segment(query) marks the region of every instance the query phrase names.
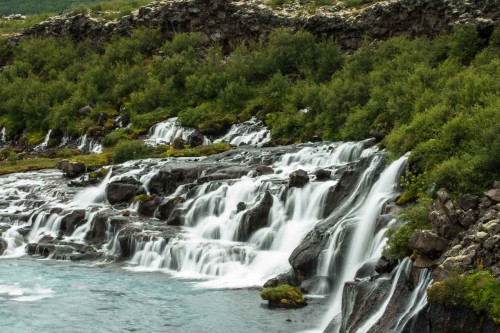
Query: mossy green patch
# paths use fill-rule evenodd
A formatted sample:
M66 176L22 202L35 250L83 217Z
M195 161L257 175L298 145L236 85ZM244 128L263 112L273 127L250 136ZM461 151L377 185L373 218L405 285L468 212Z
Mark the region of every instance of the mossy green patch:
M276 287L272 288L266 288L262 290L261 294L261 298L268 301L270 306L296 307L304 306L307 304L299 288L288 285L280 285Z
M450 306L464 306L470 308L479 314L487 314L496 324L500 324L500 278L494 276L488 271L483 270L475 273L461 275L455 274L450 275L442 281L433 283L428 289L428 301L440 303Z
M150 201L154 199L154 197L146 194L140 194L142 195L137 195L135 198L135 200L142 204L146 202Z

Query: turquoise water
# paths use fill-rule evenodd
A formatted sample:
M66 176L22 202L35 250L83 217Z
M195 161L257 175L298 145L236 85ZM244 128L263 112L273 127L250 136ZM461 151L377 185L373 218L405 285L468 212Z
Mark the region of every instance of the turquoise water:
M192 281L174 279L167 274L160 272L129 272L117 266L105 266L99 267L64 261L44 260L28 257L12 259L0 259L0 333L19 332L183 332L289 332L311 329L320 319L325 310L323 305L317 300L311 301L308 307L296 310L270 309L260 300L259 291L250 289L228 290L198 289Z

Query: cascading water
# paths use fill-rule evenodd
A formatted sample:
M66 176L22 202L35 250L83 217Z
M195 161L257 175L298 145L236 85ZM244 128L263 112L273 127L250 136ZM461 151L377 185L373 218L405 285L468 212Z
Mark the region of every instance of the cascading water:
M217 142L226 142L233 146L237 146L245 144L248 145L261 145L271 140L271 136L270 132L261 121L254 117L249 120L244 122L233 125L227 134L220 138L214 141Z
M177 125L177 117L173 117L161 122L154 125L150 128L148 133L148 137L145 141L147 144L155 146L161 144L171 144L176 138L180 138L187 141L190 135L195 132L195 128L190 128L184 127ZM203 144L207 145L211 143L211 141L205 137L204 138Z
M340 300L345 282L354 279L358 267L379 257L385 241L383 235L392 220L375 228L375 221L382 211L385 204L396 196L398 176L406 161L403 157L385 168L385 154L364 142L311 144L274 148L243 147L211 159L172 159L132 161L113 167L98 185L81 190L68 186L57 170L0 176L0 237L7 245L3 256L18 256L25 252L24 242L35 244L40 253L46 255L58 254L58 258L76 257L88 249L87 243L95 244L93 252L112 260L116 257L129 259L127 269L134 271L162 270L177 277L201 279L196 286L210 288L232 288L261 285L270 278L290 270L289 257L312 229L330 219L337 221L328 231L329 240L319 259L316 275L333 277L334 282L332 303L324 325L341 312ZM139 202L134 200L112 206L107 200L107 186L126 178L142 185L142 193L162 196L163 202L181 197L176 209L181 213L180 228L167 238L166 233L171 229L158 219L141 216ZM160 195L157 186L176 181L173 177L161 183L153 179L164 171L192 163L199 165L194 180L180 182L176 189ZM405 325L425 302L422 298L428 278L422 278L417 291L411 294L409 304L398 317L394 330ZM331 193L343 180L343 175L357 168L353 188L332 210ZM289 187L289 175L299 168L308 173L310 181L301 187ZM246 172L235 177L221 177L219 169L224 167L231 171L242 169ZM331 172L331 177L321 181L312 176L319 168ZM390 276L392 282L408 268L403 262ZM380 310L363 324L367 326L378 321ZM188 177L189 172L180 168L182 177ZM133 187L130 182L123 185L125 189ZM316 293L325 292L319 287ZM159 207L153 215L159 215Z
M102 153L103 148L101 144L97 141L93 139L89 140L87 134L84 135L78 139L78 149L82 151L83 152L89 153L98 154Z
M67 132L65 132L61 141L60 146L60 147L65 146L68 144L69 140L69 136Z
M35 150L40 150L44 149L48 147L48 145L52 131L52 129L49 129L44 139L44 141L35 147Z
M6 129L7 128L3 127L0 133L0 142L5 143L6 141Z

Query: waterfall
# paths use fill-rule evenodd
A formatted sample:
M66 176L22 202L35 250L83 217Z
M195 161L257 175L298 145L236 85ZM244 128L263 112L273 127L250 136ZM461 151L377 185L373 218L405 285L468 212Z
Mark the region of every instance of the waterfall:
M0 133L0 142L6 143L4 142L6 142L6 129L7 128L3 127Z
M241 123L235 124L231 127L228 133L219 139L215 140L215 142L226 142L234 146L245 145L261 145L271 140L271 136L270 132L261 121L254 117L249 120Z
M154 146L161 144L171 144L176 138L180 138L187 141L190 135L197 131L193 128L189 128L176 125L178 117L173 117L161 122L154 125L150 128L148 134L148 138L144 141L148 144ZM211 143L211 141L205 137L203 144L207 145Z
M44 139L44 141L35 147L35 150L41 150L48 147L48 145L52 131L52 129L49 129Z
M335 226L329 241L318 270L323 274L333 276L332 268L336 268L336 274L331 303L322 323L321 330L324 330L333 318L338 318L341 314L342 292L345 282L353 280L358 269L366 262L370 260L370 248L381 248L372 242L377 238L373 238L376 219L380 215L385 204L397 195L397 188L401 172L406 164L407 157L404 156L394 162L384 170L379 179L369 191L361 203L349 210ZM347 248L345 258L340 256L342 246ZM354 230L346 235L345 230L348 225Z
M69 136L67 132L65 132L61 141L60 146L60 147L65 146L68 144L69 140Z
M103 148L101 144L97 141L93 139L89 140L87 134L84 134L83 136L78 139L78 149L82 151L83 152L89 153L98 154L102 153Z

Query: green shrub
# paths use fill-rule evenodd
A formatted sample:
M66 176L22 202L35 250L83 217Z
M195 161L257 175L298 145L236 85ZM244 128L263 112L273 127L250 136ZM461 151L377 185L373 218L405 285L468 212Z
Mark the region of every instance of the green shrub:
M391 228L387 232L387 243L383 251L384 256L394 259L401 259L412 254L412 250L409 246L408 242L416 229L431 229L431 224L429 218L428 202L427 204L423 199L419 204L407 207L402 210L398 217L399 222L401 222L400 226Z
M464 306L470 308L479 314L487 314L495 323L500 324L500 278L496 278L488 271L481 270L475 273L461 275L455 274L450 274L442 281L434 283L427 289L428 301L432 303L441 303L450 306Z
M120 141L116 146L113 151L111 156L111 160L115 163L122 163L127 161L136 159L147 158L150 154L151 148L147 146L141 141Z
M104 147L111 147L115 146L118 142L125 140L130 139L129 133L128 129L120 128L110 133L103 138L102 138L101 142Z

